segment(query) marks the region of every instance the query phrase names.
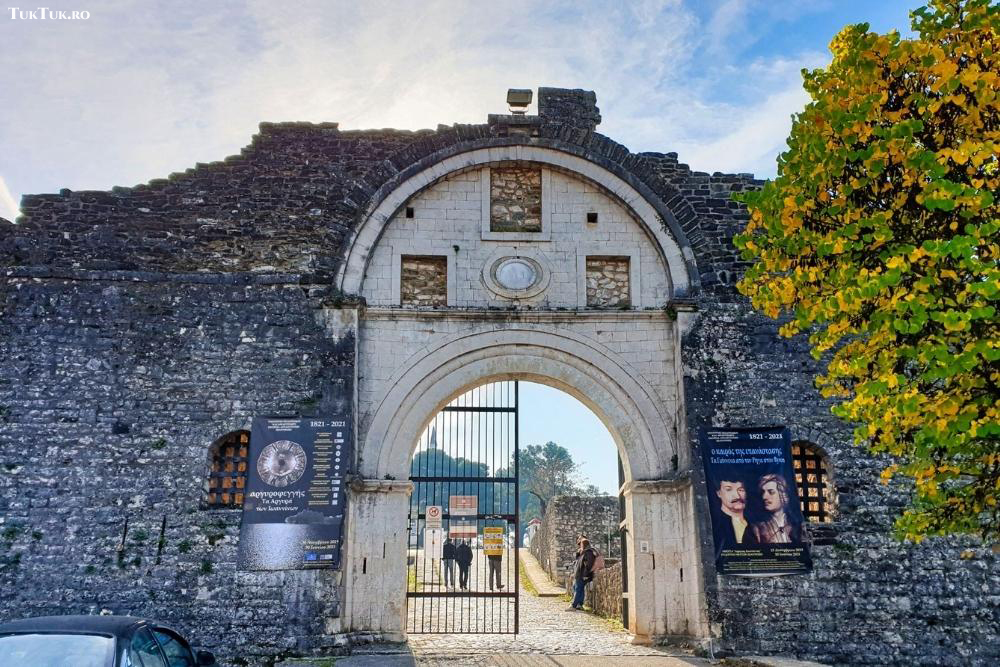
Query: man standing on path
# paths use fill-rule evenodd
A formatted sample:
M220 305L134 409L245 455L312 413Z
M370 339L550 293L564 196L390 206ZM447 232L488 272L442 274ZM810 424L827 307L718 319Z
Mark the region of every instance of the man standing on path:
M502 552L499 553L490 553L487 555L489 568L489 587L491 591L494 590L494 574L495 576L496 588L501 591L505 588L501 581Z
M470 567L473 559L473 554L470 546L466 540L461 540L455 550L455 556L459 570L459 585L461 590L468 590L468 584Z
M446 588L455 588L455 569L456 547L452 539L448 537L443 546L441 563L442 564L444 583Z
M574 572L574 596L571 607L567 610L582 610L584 602L585 587L593 578L593 568L596 558L596 552L591 548L589 539L583 538L580 541L580 549L577 554L576 564Z

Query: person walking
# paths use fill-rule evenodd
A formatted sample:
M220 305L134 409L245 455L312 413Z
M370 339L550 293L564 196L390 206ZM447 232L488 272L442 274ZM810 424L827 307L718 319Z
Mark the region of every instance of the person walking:
M450 537L446 539L443 547L441 564L442 564L444 583L446 588L455 588L455 570L456 546Z
M581 548L578 550L574 574L574 596L571 606L566 610L582 610L584 602L585 591L585 587L593 578L593 568L596 558L596 552L591 548L589 539L581 538L579 543Z
M460 540L455 550L455 557L459 571L459 586L461 590L468 590L470 568L473 558L473 554L470 546L466 540Z

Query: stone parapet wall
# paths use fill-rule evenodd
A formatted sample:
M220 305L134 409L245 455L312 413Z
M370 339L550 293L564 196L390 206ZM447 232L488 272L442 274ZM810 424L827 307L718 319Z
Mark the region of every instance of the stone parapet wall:
M586 597L586 603L598 614L605 617L620 620L622 616L622 564L618 562L597 572L592 583L587 586Z
M595 613L601 616L621 621L622 615L622 598L623 586L621 562L611 561L606 568L598 571L593 580L586 586L585 595L585 604ZM563 582L567 595L574 595L574 577L566 576Z

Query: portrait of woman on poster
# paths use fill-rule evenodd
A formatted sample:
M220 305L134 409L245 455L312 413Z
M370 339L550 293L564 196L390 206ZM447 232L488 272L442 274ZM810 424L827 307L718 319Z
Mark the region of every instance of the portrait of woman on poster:
M754 539L760 544L802 543L802 524L797 512L789 507L788 483L783 476L776 474L765 474L758 481L757 486L764 509L769 515L766 520L752 524L751 529Z

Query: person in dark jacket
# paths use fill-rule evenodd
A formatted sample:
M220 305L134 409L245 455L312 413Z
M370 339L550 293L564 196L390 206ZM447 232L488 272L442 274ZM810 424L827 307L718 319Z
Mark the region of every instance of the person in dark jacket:
M580 541L580 548L577 554L576 563L574 573L574 596L571 607L567 610L582 610L584 602L585 587L593 578L593 568L596 558L596 552L590 545L590 541L583 537Z
M442 565L445 588L449 587L454 588L455 584L455 572L456 546L451 538L447 538L443 546L442 557Z
M469 571L473 558L472 549L466 540L460 540L455 550L455 556L459 571L459 586L461 590L468 590Z

